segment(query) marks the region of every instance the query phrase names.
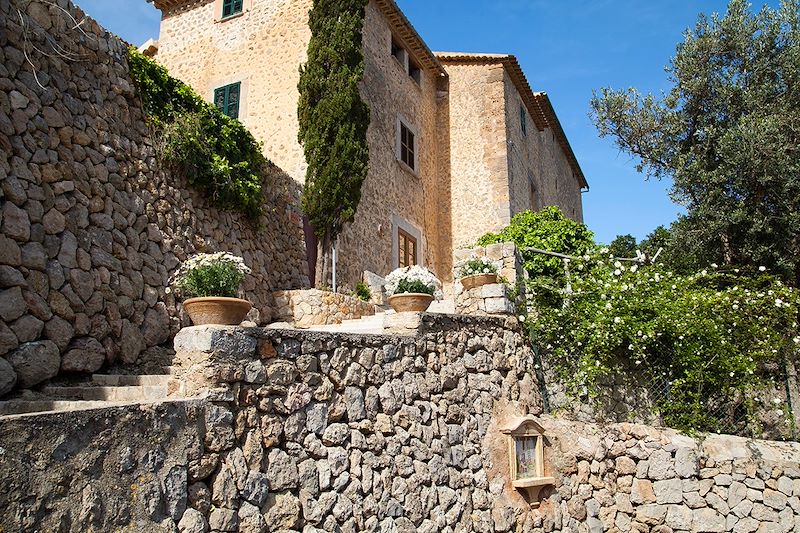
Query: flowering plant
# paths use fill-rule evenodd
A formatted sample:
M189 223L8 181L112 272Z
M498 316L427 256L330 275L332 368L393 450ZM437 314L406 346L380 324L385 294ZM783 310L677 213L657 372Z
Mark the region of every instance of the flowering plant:
M402 267L395 270L386 276L386 291L389 296L404 293L421 293L433 295L437 300L441 298L441 281L435 275L425 268L417 265L407 267Z
M204 253L195 255L185 261L171 279L170 285L174 286L177 294L183 297L237 297L240 286L246 274L250 273L251 269L246 266L242 258L226 252L218 252L210 254ZM168 287L167 292L171 292Z
M483 274L497 273L500 267L499 263L490 261L487 257L477 257L469 260L467 264L462 267L459 272L460 277Z
M800 301L800 291L786 285L762 268L755 272L717 266L689 275L676 274L662 265L640 265L621 262L603 248L599 254L583 256L570 262L571 283L568 289L538 283L528 288L538 307L538 319L526 323L541 350L542 356L561 372L561 377L576 396L586 393L592 398L605 377L636 369L638 380L669 383L669 393L658 398L657 403L665 424L687 430L730 431L729 422L714 414L710 408L741 397L745 414L750 417L758 410L767 390L781 390L764 368L782 368L784 356L794 352L799 343L797 318Z

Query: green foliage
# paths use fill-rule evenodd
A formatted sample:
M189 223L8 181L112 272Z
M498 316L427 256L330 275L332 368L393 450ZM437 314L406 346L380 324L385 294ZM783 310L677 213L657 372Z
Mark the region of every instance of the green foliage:
M369 286L364 281L360 281L356 283L353 295L364 301L369 302L372 297L372 292Z
M254 218L260 215L263 209L262 183L266 161L259 145L242 123L225 115L213 105L205 102L190 88L182 82L169 76L166 70L131 47L128 58L131 74L139 91L148 119L160 131L162 138L161 155L167 163L187 177L189 184L201 191L218 207L242 212Z
M749 275L737 270L705 270L692 275L677 275L660 265L647 267L623 265L608 255L596 256L573 263L572 294L559 289L550 291L538 284L532 291L538 307L538 319L527 323L544 356L552 360L575 396L585 391L595 395L598 382L607 375L641 369L641 381L658 379L669 384L668 393L657 399L665 424L683 430L718 431L725 428L723 420L713 414L714 406L737 404L751 417L757 407L772 400L762 394L771 384L771 377L763 372L768 365L782 365L783 358L792 353L799 341L796 321L800 291L784 285L777 277L756 272Z
M394 294L409 293L428 294L432 296L434 295L436 289L426 284L419 280L411 280L403 278L399 280Z
M196 267L188 271L176 284L181 294L187 297L237 297L239 288L244 278L244 274L233 263L222 261Z
M529 247L570 255L582 256L595 248L592 232L583 224L567 218L556 206L549 206L537 212L526 211L513 216L510 225L497 234L489 233L479 239L478 244L482 246L510 241L514 242L522 251L525 268L531 277L550 276L559 279L563 274L563 265L561 259L525 251Z
M611 254L619 258L632 258L636 257L636 253L638 246L636 238L629 234L624 235L619 235L610 243L609 248Z
M614 137L619 147L638 159L637 169L657 178L672 178L671 198L687 208L687 215L681 219L674 233L683 241L683 253L694 257L687 262L697 264L722 263L754 266L763 264L796 286L800 281L800 142L800 0L783 0L779 9L765 8L757 14L750 13L747 0L731 0L726 16L700 16L694 29L687 31L668 69L673 87L662 99L639 94L636 90L600 90L592 99L593 119L601 135Z
M323 251L326 255L331 243L345 224L353 220L361 197L361 187L368 170L369 155L366 135L370 119L370 110L360 97L359 86L364 74L362 35L367 0L314 0L309 16L311 36L308 48L308 61L300 70L298 111L299 125L299 140L303 146L308 168L302 199L302 208L323 244Z

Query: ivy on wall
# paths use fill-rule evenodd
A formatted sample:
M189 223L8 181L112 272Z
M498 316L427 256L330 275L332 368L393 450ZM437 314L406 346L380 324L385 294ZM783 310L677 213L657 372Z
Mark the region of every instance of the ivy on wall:
M264 168L267 163L256 140L240 121L228 117L215 106L206 102L186 84L170 76L165 69L130 46L128 58L131 75L138 90L148 119L160 134L160 155L165 162L186 176L189 184L204 194L216 206L223 209L242 212L255 219L263 212L263 193L262 188Z

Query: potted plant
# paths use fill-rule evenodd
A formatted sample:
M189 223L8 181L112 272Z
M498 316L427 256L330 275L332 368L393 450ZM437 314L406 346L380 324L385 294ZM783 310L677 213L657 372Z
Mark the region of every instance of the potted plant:
M478 257L469 260L467 264L462 267L459 272L460 281L465 291L483 285L497 283L498 279L498 265L485 257Z
M397 268L386 277L386 290L389 303L396 312L424 312L430 305L435 297L440 297L440 290L441 282L429 271L423 267L415 265L416 266Z
M193 256L183 263L173 277L172 285L176 288L177 296L189 298L183 301L183 306L192 321L196 325L237 325L242 322L252 307L251 302L238 297L241 284L245 276L252 271L244 264L243 258L225 252L208 254L203 253Z

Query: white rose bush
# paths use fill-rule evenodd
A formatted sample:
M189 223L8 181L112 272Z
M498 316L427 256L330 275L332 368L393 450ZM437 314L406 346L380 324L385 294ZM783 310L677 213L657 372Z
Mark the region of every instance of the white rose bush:
M601 378L617 372L630 372L630 368L640 369L642 384L647 379L668 383L669 394L657 399L665 424L678 429L712 431L724 429L723 422L713 412L714 407L733 403L743 408L751 423L759 403L769 402L762 391L783 388L773 383L776 373L765 371L769 368L785 369L784 357L794 357L799 342L797 318L800 293L766 271L711 268L692 275L677 275L662 266L620 262L603 251L570 262L571 289L568 293L561 284L534 283L529 290L536 302L537 319L528 321L527 326L542 355L552 362L575 395L594 394Z
M185 261L171 278L170 285L174 287L177 295L184 298L195 297L237 297L242 282L247 274L251 273L251 269L246 265L241 257L225 252L196 254ZM168 287L167 292L171 291Z
M425 268L418 265L407 267L403 267L396 269L386 276L386 282L385 289L388 296L405 293L414 293L429 294L439 301L442 297L441 282L435 275Z

